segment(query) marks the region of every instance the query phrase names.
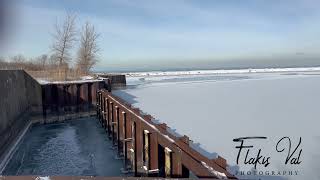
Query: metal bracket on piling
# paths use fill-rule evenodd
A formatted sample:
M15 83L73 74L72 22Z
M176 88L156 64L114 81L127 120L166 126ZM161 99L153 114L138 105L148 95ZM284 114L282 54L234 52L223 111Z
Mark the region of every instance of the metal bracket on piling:
M133 138L127 138L122 140L125 142L129 142L133 140Z
M129 165L125 164L128 163L126 161L128 160L124 159L124 168L121 168L121 172L125 174L132 173L134 173L134 168L133 170L134 165ZM134 150L131 148L128 150L132 153L134 153Z
M153 170L148 170L148 173L158 173L159 171L159 169L151 169Z
M148 170L148 167L147 166L143 166L142 168L145 172L146 176L148 176L150 174L159 173L159 169L154 169Z

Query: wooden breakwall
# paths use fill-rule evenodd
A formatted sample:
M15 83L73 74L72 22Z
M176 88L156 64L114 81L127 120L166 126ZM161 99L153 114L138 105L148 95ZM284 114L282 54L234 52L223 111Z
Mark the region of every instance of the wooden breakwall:
M169 132L166 123L159 124L155 123L154 118L150 115L144 114L138 109L133 107L111 93L105 90L98 90L96 96L97 100L97 116L106 131L108 136L112 141L118 152L118 156L124 159L124 171L132 172L136 176L178 177L190 177L190 171L198 177L205 178L223 178L236 179L227 170L226 160L221 157L214 159L209 159L194 149L189 146L190 141L188 136L177 137Z
M96 93L97 90L102 88L106 89L110 88L108 80L98 80L96 81L78 82L52 83L41 85L42 91L43 119L39 120L43 123L47 123L51 122L62 121L87 116L95 115Z
M110 84L114 87L121 86L125 86L126 84L126 76L122 74L99 74L98 76L102 78L105 78L110 80Z

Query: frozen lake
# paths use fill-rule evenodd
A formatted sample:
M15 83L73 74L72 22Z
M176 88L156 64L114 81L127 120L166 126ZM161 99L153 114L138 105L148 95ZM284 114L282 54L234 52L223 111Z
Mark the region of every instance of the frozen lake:
M320 179L320 133L319 129L320 103L320 72L272 72L270 73L252 73L209 75L177 75L165 76L157 75L153 76L149 75L129 77L127 89L114 91L115 94L128 101L145 112L154 116L158 121L167 123L176 133L188 135L194 142L193 146L207 156L213 159L218 154L227 159L231 171L235 174L242 171L254 173L254 164L244 164L247 149L243 149L240 154L238 164L237 160L238 150L234 146L239 146L241 142L232 142L236 138L242 137L263 136L267 139L249 139L244 141L244 145L253 145L248 154L247 161L251 157L256 157L260 148L262 157L269 157L267 166L257 163L257 176L238 174L238 177L244 178L291 179ZM289 161L285 164L289 149L289 138L279 141L284 137L289 137L291 141L291 147ZM298 147L300 136L302 141Z
M49 124L45 125L34 125L26 134L5 169L2 175L19 175L62 176L121 176L120 169L122 166L122 161L115 159L116 152L110 148L112 142L108 140L106 134L96 118L83 118L83 119L67 121L62 123Z

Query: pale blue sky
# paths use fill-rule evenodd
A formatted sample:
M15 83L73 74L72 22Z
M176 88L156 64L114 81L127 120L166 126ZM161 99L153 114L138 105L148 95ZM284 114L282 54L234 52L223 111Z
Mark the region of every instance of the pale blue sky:
M138 66L151 67L155 66L192 67L200 68L208 66L217 67L225 65L230 66L257 64L269 66L280 64L288 65L293 64L311 65L320 64L319 56L320 40L320 1L316 0L202 0L160 0L156 1L146 0L68 0L63 1L41 0L16 0L11 9L11 14L15 14L13 26L4 55L9 56L20 53L29 56L35 56L45 53L50 53L49 47L52 42L51 34L55 20L62 21L66 12L75 12L78 16L79 29L82 23L87 20L91 21L96 27L101 36L99 43L102 50L100 54L101 60L97 69L102 69L106 67L125 67Z

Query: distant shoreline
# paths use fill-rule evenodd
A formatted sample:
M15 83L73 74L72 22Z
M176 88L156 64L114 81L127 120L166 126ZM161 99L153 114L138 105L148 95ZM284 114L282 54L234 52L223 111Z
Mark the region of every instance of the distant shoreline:
M137 72L131 71L133 72L127 71L129 72L113 72L119 74L124 74L128 76L166 76L187 75L208 75L230 74L234 74L255 73L279 73L310 72L320 72L320 67L299 67L295 68L256 68L236 69L230 69L210 70L192 70L162 71L147 71ZM98 72L95 74L102 74L106 73L108 74L110 72Z

